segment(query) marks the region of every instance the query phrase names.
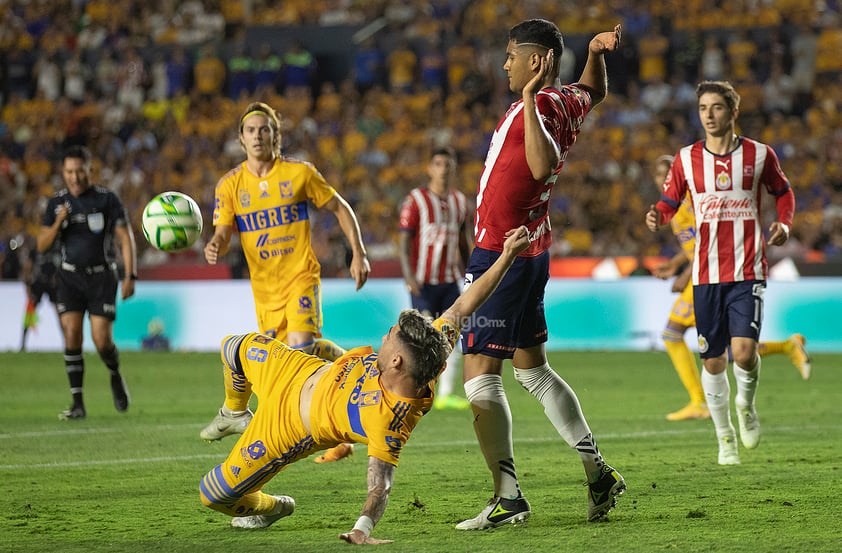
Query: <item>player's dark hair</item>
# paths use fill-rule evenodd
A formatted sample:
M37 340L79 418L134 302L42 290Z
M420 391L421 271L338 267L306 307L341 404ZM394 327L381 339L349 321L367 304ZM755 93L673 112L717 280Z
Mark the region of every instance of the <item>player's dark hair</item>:
M715 93L721 95L725 101L729 109L732 113L739 108L740 100L740 96L730 82L726 81L703 81L697 85L696 91L697 99L706 93Z
M270 106L262 102L253 102L248 105L240 118L238 127L239 131L239 135L242 135L244 124L246 118L257 113L262 113L268 117L270 127L274 130L273 149L276 154L280 155L281 149L281 134L280 130L281 124L281 116ZM241 146L245 152L245 146L240 139Z
M457 155L455 150L452 147L446 146L444 147L440 147L433 150L430 156L432 158L439 155L447 156L457 162Z
M444 367L452 348L443 334L433 327L429 319L415 309L407 309L400 312L398 323L397 337L406 348L411 358L414 377L419 388L427 385L435 379Z
M548 49L552 49L554 53L554 63L553 72L557 75L560 60L564 50L563 37L558 27L552 22L542 19L531 19L520 22L509 30L508 39L518 44L527 43Z
M62 163L67 159L81 159L84 165L91 165L93 157L91 151L86 147L82 145L72 145L64 150L62 156Z

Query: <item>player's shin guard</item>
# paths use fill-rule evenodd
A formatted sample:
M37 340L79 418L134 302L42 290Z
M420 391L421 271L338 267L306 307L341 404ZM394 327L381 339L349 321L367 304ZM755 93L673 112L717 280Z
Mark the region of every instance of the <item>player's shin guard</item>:
M109 350L103 350L98 352L101 359L106 366L113 375L119 373L119 353L115 345Z
M733 431L730 412L730 386L726 372L715 374L711 374L704 368L701 375L701 380L705 393L705 397L712 421L714 424L717 436L727 435Z
M200 483L200 498L203 505L212 509L226 514L230 516L244 516L268 514L274 510L277 504L276 498L261 491L253 492L242 496L233 493L227 485L219 487L220 469L221 465L207 474ZM228 490L227 493L221 490Z
M83 406L84 360L81 348L77 350L66 349L64 353L64 361L74 406Z
M223 340L221 354L223 365L223 376L225 395L224 407L232 413L243 412L247 410L252 393L252 387L244 373L239 358L239 350L247 335L229 336Z
M739 405L748 406L754 405L755 396L757 391L761 359L759 355L756 358L756 363L753 369L749 371L744 369L735 362L733 366L734 375L737 389L735 403Z
M474 415L474 428L485 460L493 475L495 496L510 499L517 499L521 494L513 460L512 429L511 413L500 375L484 374L471 379L463 385Z
M547 417L562 437L570 447L576 447L582 438L590 434L590 430L584 417L576 394L570 387L546 362L543 366L527 369L514 368L515 379L544 406L544 411Z

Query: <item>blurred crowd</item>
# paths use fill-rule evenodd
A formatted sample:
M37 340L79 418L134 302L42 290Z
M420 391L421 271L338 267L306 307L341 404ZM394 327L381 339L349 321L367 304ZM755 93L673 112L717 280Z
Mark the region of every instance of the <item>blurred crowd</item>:
M665 0L580 3L539 0L290 0L284 1L186 0L0 0L0 257L4 278L16 278L14 256L32 245L46 200L62 184L57 164L62 147L80 142L95 152L95 179L117 191L131 214L142 266L173 261L143 241L139 216L148 199L163 190L181 190L199 201L209 228L215 182L245 157L237 140L237 120L248 101L264 100L282 113L284 155L310 160L355 208L372 260L394 259L399 203L410 188L426 182L425 167L431 149L448 144L458 151L462 189L473 197L493 127L511 102L503 67L508 27L524 18L541 17L556 21L565 37L561 82L575 82L585 60L590 36L623 22L623 51L609 58L609 97L589 117L554 191L552 217L555 256L671 255L677 247L669 233L650 234L643 225L643 213L659 196L649 174L652 160L701 138L695 106L694 84L703 79L730 79L742 96L739 131L774 146L796 193L797 207L791 243L771 255L811 261L842 259L842 20L838 0ZM341 78L326 78L313 51L322 34L342 25L360 28L347 48L353 60ZM342 235L333 216L315 214L312 233L325 278L344 274L346 253ZM306 38L274 44L249 41L252 30L269 26L319 29ZM201 261L201 240L193 251L176 255ZM228 260L241 271L241 258L234 252Z

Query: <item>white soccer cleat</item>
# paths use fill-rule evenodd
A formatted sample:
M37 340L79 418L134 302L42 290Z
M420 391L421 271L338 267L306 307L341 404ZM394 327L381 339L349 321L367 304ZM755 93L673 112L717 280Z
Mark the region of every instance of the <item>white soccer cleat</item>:
M751 449L756 448L760 440L760 425L754 405L747 406L735 404L740 430L740 437L743 444L746 448Z
M718 465L735 465L740 464L740 461L736 439L736 432L732 427L728 433L718 437L719 450L718 457Z
M231 527L250 529L257 529L269 527L278 520L292 514L295 508L295 502L293 498L289 496L282 495L280 496L273 496L277 501L276 506L272 513L268 514L236 517L231 520Z
M200 431L200 438L210 442L219 440L224 437L230 435L243 433L252 419L253 413L249 410L236 414L227 414L223 407L221 408L210 424Z

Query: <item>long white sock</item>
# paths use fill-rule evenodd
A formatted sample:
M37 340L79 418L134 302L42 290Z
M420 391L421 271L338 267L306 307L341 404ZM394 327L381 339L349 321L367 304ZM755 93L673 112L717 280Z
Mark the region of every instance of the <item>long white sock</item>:
M545 414L564 440L570 447L574 447L585 437L591 433L583 414L577 396L570 386L546 363L541 366L528 369L514 368L515 379L543 405Z
M453 393L455 382L458 375L460 360L462 356L455 348L446 360L446 367L442 374L439 377L437 387L437 395L440 397L444 397Z
M750 406L754 404L755 397L758 385L759 374L761 363L761 359L757 355L755 365L752 370L747 370L740 366L736 362L732 365L737 389L735 403L739 406Z
M604 462L582 412L580 404L574 390L545 362L542 366L526 369L514 368L514 374L517 381L543 405L545 414L567 444L577 450L583 463L589 482L598 479Z
M730 386L726 371L714 375L703 369L701 373L701 379L707 404L716 432L717 437L731 433L732 425L730 411Z
M472 378L464 384L467 399L470 401L474 417L474 428L484 457L493 477L495 495L502 498L513 499L520 497L521 493L513 461L512 429L511 413L500 375L486 374Z

